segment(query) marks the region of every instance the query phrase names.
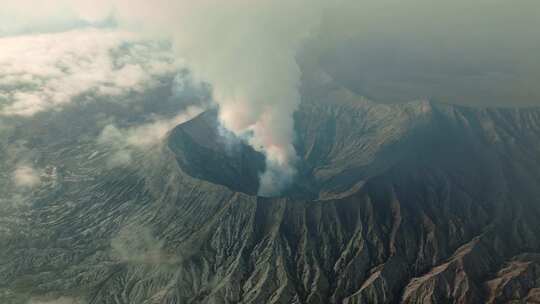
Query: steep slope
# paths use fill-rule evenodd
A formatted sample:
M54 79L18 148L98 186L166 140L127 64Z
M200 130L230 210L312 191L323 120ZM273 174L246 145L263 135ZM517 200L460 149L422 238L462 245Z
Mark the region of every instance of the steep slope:
M540 196L540 109L476 109L420 102L397 105L374 104L340 89L305 101L296 115L299 171L295 184L279 198L263 198L253 195L263 163L260 155L239 143L232 151L215 128L211 113L206 113L172 131L160 147L137 156L130 166L112 169L102 168L107 150L94 155L95 146L65 148L61 156L51 154L59 148L51 146L45 160L52 166L75 159L85 159L82 166L102 169L79 174L87 177L76 181L61 177L33 193L28 207L18 210L18 226L0 237L0 299L2 303L25 303L30 298L48 300L60 297L96 303L459 303L537 301L540 288L538 275Z

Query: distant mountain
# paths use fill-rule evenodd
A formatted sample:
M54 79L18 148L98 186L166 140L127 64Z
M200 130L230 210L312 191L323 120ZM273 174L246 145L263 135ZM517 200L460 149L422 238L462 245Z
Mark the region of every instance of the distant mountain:
M244 144L227 139L217 127L214 112L207 112L175 128L158 148L135 154L132 165L110 168L104 165L111 151L95 146L93 139L42 144L43 163L56 173L27 199L27 205L0 216L0 303L28 303L28 299L74 301L91 304L114 303L254 303L540 303L540 109L477 109L422 101L392 105L372 103L340 89L308 96L296 114L296 145L299 156L297 179L281 197L267 198L257 197L258 175L264 168L264 157Z

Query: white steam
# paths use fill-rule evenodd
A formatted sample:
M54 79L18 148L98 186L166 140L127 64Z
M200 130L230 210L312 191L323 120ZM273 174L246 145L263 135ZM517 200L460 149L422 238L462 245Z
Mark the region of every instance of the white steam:
M261 175L259 194L267 196L279 193L295 175L294 165L296 154L293 146L294 134L293 114L301 100L298 90L301 75L295 57L302 43L319 20L317 3L302 1L259 1L255 2L236 0L234 1L203 1L197 4L185 4L188 9L180 9L178 31L174 36L175 46L196 75L212 84L214 97L219 106L219 118L224 127L240 136L248 136L249 144L266 155L266 171Z

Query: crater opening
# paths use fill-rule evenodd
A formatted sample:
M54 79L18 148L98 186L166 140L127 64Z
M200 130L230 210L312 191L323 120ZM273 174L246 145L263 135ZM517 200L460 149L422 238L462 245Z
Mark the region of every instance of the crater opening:
M243 192L252 195L256 195L259 187L259 175L265 170L265 159L264 155L256 151L251 147L221 128L218 123L216 111L207 111L193 119L176 127L169 136L169 146L175 154L178 163L184 172L193 177L226 186L235 191Z
M265 170L265 156L219 125L216 111L207 111L193 119L176 127L169 135L168 145L175 154L177 162L183 171L193 177L213 183L223 185L234 191L242 192L251 195L257 195L259 187L259 177ZM312 197L316 195L311 188L308 177L301 173L302 164L297 164L298 173L293 184L277 196Z

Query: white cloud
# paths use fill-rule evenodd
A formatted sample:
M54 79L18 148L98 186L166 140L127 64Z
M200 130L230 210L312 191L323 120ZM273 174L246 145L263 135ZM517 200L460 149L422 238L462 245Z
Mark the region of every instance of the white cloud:
M100 25L108 16L112 9L110 0L49 0L45 1L27 0L3 0L0 12L0 36L19 34L26 32L40 32L61 31L83 25Z
M30 116L43 111L58 109L71 102L73 98L90 91L100 95L117 95L135 91L142 91L154 84L157 76L173 72L178 68L167 48L155 42L146 41L136 34L122 31L87 29L51 34L40 34L0 38L0 115Z
M187 121L193 118L201 113L205 110L205 106L190 106L172 118L154 118L151 122L127 128L119 128L113 124L105 126L97 140L102 146L113 147L114 153L108 158L108 163L109 167L114 167L126 165L131 162L133 149L146 149L159 144L169 131L178 125Z
M12 175L12 179L17 187L26 188L32 188L38 186L41 182L40 176L41 172L30 165L18 165L15 169Z
M177 259L171 256L167 255L163 248L164 242L155 238L150 228L134 224L123 227L111 240L111 247L113 256L119 260L125 262L150 263L172 263L177 261Z
M193 118L204 111L204 107L198 106L190 106L172 118L159 118L155 119L151 122L125 129L121 129L112 124L105 127L99 137L98 142L105 145L112 144L120 144L123 146L141 148L146 148L159 143L168 132L176 126Z

